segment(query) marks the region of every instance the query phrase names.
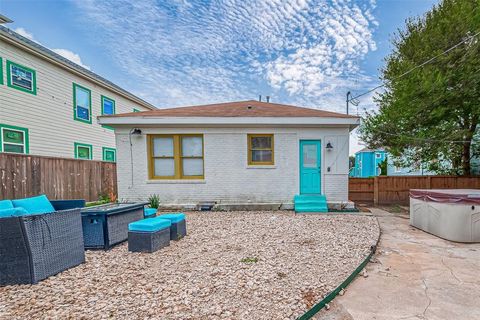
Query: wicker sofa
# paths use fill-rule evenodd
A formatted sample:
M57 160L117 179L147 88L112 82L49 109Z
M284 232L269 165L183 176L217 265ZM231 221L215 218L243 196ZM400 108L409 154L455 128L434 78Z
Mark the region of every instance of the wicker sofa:
M48 277L85 262L85 256L80 208L85 206L85 200L64 200L48 201L52 206L46 208L41 206L35 211L35 205L25 208L21 207L23 200L35 199L43 197L42 201L45 205L46 196L41 196L27 199L12 200L13 208L1 208L9 205L8 200L0 201L0 285L23 284L34 284Z

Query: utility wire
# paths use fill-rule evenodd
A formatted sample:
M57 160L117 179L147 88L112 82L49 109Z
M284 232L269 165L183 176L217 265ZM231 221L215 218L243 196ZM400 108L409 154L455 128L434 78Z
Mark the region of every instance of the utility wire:
M439 57L446 54L459 46L464 43L474 38L480 34L480 31L472 35L467 37L463 40L455 45L449 48L441 53L414 67L396 77L393 78L389 81L393 81L401 78L407 75L415 70L424 66L430 63L435 60ZM348 100L350 102L353 100L372 92L375 91L380 88L385 86L387 84L381 84L363 93L357 95L353 97Z
M409 139L414 140L429 142L441 142L460 143L465 143L470 142L472 141L466 140L452 140L434 139L424 138L420 138L398 134L391 133L383 131L377 130L375 131L377 132L391 136L395 136Z

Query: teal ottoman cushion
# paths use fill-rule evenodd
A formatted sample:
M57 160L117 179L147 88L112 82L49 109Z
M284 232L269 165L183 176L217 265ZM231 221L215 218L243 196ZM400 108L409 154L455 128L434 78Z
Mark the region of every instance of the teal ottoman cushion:
M0 218L5 217L10 217L26 215L30 214L24 209L25 208L20 207L16 208L12 208L4 209L0 209Z
M44 194L39 196L29 198L13 200L12 201L14 207L21 207L25 209L29 213L51 213L56 211L48 199Z
M185 214L183 213L166 213L168 214L163 214L157 217L164 219L167 219L171 221L173 223L177 223L183 220L185 220Z
M159 217L155 217L157 218L146 219L133 222L129 224L128 229L129 231L144 232L155 232L164 229L168 228L172 225L171 224L170 220L164 219L159 219Z
M9 209L14 208L13 204L11 200L1 200L0 203L0 210L3 209Z
M151 216L156 214L157 213L157 209L155 208L144 208L144 216Z

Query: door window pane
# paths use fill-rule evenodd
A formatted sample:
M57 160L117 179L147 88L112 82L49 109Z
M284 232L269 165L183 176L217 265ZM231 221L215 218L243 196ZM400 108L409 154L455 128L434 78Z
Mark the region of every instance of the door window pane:
M255 162L272 162L272 151L268 150L253 150L252 153L252 161Z
M182 140L182 156L187 157L201 157L203 153L202 149L203 147L202 137L183 137Z
M183 171L183 175L186 176L199 176L203 175L203 159L192 159L186 158L182 160Z
M318 155L317 145L313 144L305 144L304 143L302 152L303 154L303 167L306 168L315 168L317 167L317 163Z
M174 163L174 159L158 159L158 158L154 160L154 175L157 176L174 176L175 174Z
M154 138L153 141L153 156L156 157L173 157L174 153L173 138L169 137L164 137L166 138Z

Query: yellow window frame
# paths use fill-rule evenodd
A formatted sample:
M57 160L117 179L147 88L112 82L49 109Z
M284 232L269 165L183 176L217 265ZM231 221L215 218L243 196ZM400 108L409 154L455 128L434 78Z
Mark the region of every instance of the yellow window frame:
M149 179L158 180L166 179L175 180L187 180L204 179L204 175L188 176L183 175L183 168L182 164L184 159L203 159L203 174L205 169L204 150L204 138L203 134L153 134L147 136L148 146L148 165ZM183 156L181 151L182 149L182 139L185 137L198 137L202 138L202 156L190 156L192 157ZM154 157L153 150L153 140L156 138L173 138L174 155L166 157ZM154 160L158 158L159 159L174 159L174 176L155 176L154 164Z
M272 134L247 134L248 146L248 165L274 165L274 135ZM258 148L252 149L252 139L259 137L270 137L271 139L271 148ZM272 160L270 161L253 161L252 158L252 151L271 151L272 156Z

